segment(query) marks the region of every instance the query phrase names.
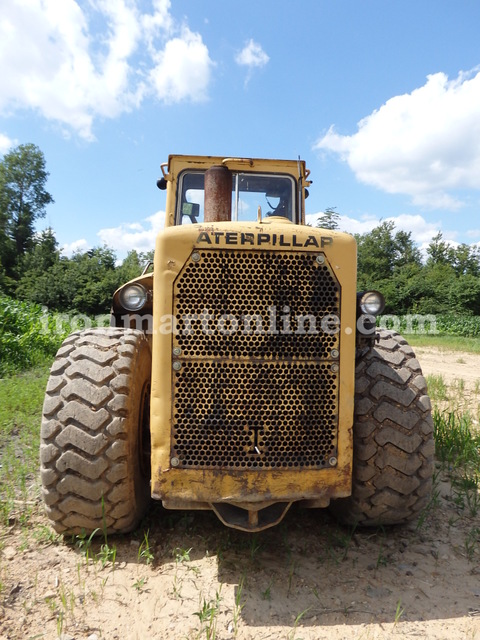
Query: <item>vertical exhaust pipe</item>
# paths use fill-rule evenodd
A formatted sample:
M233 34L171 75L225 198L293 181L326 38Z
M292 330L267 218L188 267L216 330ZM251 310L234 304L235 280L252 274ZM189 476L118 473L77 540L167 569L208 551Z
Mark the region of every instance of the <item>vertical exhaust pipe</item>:
M232 175L229 169L223 166L213 166L205 172L205 191L204 222L218 222L231 220L232 198Z

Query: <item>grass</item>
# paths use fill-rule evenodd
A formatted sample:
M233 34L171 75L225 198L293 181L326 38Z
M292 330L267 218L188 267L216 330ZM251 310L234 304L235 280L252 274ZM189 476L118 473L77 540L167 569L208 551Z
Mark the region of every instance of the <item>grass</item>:
M28 515L29 502L37 497L41 411L48 377L48 367L44 366L21 374L0 379L0 463L1 467L0 484L1 517L4 523L20 511L24 517Z
M467 513L474 518L480 511L480 431L468 413L460 415L453 412L441 412L435 409L433 415L436 446L436 454L443 467L450 474L454 499L459 510Z
M404 336L412 347L433 347L442 350L448 350L465 352L477 354L480 353L480 338L442 335L406 334Z
M451 468L459 468L475 470L480 470L480 433L468 413L460 415L452 412L441 412L434 408L433 416L437 458Z
M448 388L442 376L434 374L426 375L426 380L427 382L429 395L432 403L436 403L446 401L448 400Z

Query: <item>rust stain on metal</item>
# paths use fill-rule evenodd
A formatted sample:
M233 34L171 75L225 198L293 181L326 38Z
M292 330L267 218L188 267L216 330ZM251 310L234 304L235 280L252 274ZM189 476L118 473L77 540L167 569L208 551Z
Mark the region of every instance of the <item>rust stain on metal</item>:
M204 222L218 222L231 220L232 186L232 175L229 169L223 166L213 166L205 172L205 201Z

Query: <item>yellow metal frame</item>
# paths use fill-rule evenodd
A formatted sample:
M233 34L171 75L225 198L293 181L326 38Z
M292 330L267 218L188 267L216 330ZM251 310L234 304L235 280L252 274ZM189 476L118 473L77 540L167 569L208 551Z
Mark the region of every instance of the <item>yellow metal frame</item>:
M351 494L356 304L356 243L351 235L295 224L275 216L256 223L225 222L174 226L178 174L186 168L204 169L223 162L232 169L289 173L298 178L299 167L304 187L309 177L303 162L273 160L225 159L216 157L204 158L185 156L171 156L166 174L167 184L166 229L157 236L155 256L152 387L151 396L152 496L165 502L167 507L204 508L212 503L227 502L247 504L270 503L274 501L310 501L310 506L326 506L331 498L345 497ZM262 250L275 249L281 236L284 247L325 255L342 288L340 328L340 361L338 447L338 460L335 467L323 469L217 470L173 468L171 464L172 396L172 338L170 318L173 314L172 294L175 280L194 250L208 248L207 238L215 237L217 248L235 249L235 238L239 243L243 233L262 235ZM256 247L239 246L242 251L254 251Z
M162 165L162 170L167 183L167 193L165 227L175 226L175 213L177 190L177 182L179 174L185 170L206 170L212 166L225 166L232 171L245 172L258 172L290 174L296 181L300 179L302 186L300 208L300 223L305 224L305 188L311 184L308 178L309 174L304 161L279 160L223 157L213 156L200 157L196 156L182 156L176 155L169 157L168 165Z

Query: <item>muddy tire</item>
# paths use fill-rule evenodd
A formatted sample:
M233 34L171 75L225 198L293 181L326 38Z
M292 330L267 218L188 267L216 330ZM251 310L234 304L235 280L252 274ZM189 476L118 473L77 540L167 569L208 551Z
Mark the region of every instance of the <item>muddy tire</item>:
M367 526L387 525L404 523L415 519L428 503L432 484L434 453L433 426L430 401L426 383L412 349L397 332L382 330L377 344L357 366L355 388L355 414L353 432L353 463L352 494L349 498L333 501L330 508L343 523Z
M76 332L67 338L58 352L51 370L43 410L40 451L42 491L47 513L55 530L60 533L103 532L111 533L128 532L135 528L145 513L150 499L149 474L149 409L151 362L151 351L148 341L142 332L128 329L104 328Z

